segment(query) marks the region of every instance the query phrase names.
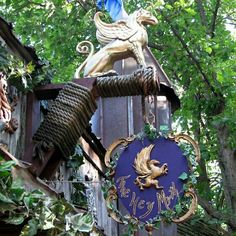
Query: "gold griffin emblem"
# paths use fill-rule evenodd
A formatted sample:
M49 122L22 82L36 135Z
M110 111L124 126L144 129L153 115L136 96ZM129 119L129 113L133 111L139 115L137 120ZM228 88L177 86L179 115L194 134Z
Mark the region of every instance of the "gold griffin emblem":
M160 164L161 163L157 160L150 160L150 154L154 146L154 144L152 144L147 147L143 148L137 155L135 159L134 164L133 166L136 172L139 176L135 179L134 183L139 186L140 190L144 190L144 186L146 188L152 187L150 186L154 185L156 189L161 189L164 187L160 186L159 187L159 182L156 178L167 174L168 172L168 167L167 163L165 163L160 167L156 166Z

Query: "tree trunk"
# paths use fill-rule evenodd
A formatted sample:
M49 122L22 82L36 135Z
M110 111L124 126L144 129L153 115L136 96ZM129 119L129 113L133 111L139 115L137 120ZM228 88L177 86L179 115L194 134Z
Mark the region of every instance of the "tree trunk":
M232 222L231 226L232 230L236 230L236 220L235 216L236 212L236 151L229 147L229 142L228 137L230 136L228 127L225 125L219 125L218 127L217 125L217 130L219 146L219 164L221 169L223 182L225 197L226 202L228 209L230 221Z

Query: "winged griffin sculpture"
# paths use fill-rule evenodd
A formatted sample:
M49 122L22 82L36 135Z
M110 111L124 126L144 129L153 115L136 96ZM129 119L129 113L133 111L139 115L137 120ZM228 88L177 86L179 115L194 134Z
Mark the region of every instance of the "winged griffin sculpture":
M158 179L157 181L156 178L167 174L168 172L168 167L167 163L164 163L161 167L155 166L160 164L161 163L157 160L150 160L150 155L154 145L152 144L140 151L137 155L135 159L133 167L138 175L135 180L135 184L139 186L140 190L144 190L144 186L146 188L152 187L150 186L154 185L156 189L162 189L163 187L159 185Z
M77 51L81 53L89 53L88 57L80 66L75 73L75 77L79 78L80 71L84 68L84 77L88 77L99 76L108 73L113 72L113 65L115 61L123 59L130 57L134 57L139 65L145 67L146 65L143 53L143 47L147 44L148 40L147 32L144 26L148 24L153 25L157 24L157 20L148 10L140 9L129 15L127 19L118 21L114 23L109 24L104 22L100 19L101 12L97 12L94 17L94 21L97 29L96 36L99 43L104 46L98 51L94 55L94 47L91 42L87 41L83 41L77 45Z

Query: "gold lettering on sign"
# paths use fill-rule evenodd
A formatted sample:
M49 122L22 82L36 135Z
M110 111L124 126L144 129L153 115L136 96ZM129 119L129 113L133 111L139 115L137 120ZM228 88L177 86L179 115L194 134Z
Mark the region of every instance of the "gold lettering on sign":
M170 209L169 207L171 203L171 199L172 201L175 197L179 197L179 195L178 191L175 186L174 182L172 182L172 184L170 188L169 189L170 195L168 196L166 196L164 191L162 190L161 189L160 193L156 193L157 200L158 204L158 213L161 213L162 208L161 205L164 204L166 209Z
M167 203L167 199L165 195L165 193L162 189L161 192L156 194L157 195L158 209L158 213L160 213L162 209L161 208L161 204L165 203L164 204L166 208L166 209L170 209L169 207L169 203Z
M135 215L136 215L136 210L139 199L139 197L136 198L136 194L134 191L132 194L132 198L129 205L130 206L132 207L132 214Z
M141 210L145 208L146 206L147 210L144 214L139 217L141 219L146 217L152 212L153 208L155 202L145 202L145 200L143 200L138 197L137 197L135 192L132 192L132 198L129 205L130 206L132 207L132 214L135 215L136 215L137 208Z
M145 206L145 200L140 200L138 204L138 208L141 209L143 209Z
M179 193L175 186L175 184L176 183L172 182L172 185L169 190L170 194L169 198L170 197L172 199L174 199L175 196L179 197Z
M146 202L147 208L146 214L145 212L144 214L140 216L140 219L142 219L146 217L152 212L153 208L155 202Z
M129 197L130 189L125 187L126 183L126 181L129 177L130 179L130 175L126 176L122 176L118 178L116 182L119 183L118 188L119 190L120 188L121 198L125 198Z
M146 201L137 196L136 192L132 192L131 200L130 201L129 205L132 209L132 215L136 217L137 210L146 210L144 214L139 217L139 219L143 219L147 217L153 210L155 202L153 201ZM162 206L164 203L165 209L169 210L172 200L173 200L177 197L179 197L179 193L177 188L176 190L175 182L171 182L171 185L168 191L171 194L168 196L166 196L164 190L160 190L162 191L156 193L157 205L158 210L158 214L160 214L162 210ZM118 185L118 189L120 190L121 198L126 198L130 197L131 191L130 189L126 187L127 178L128 179L129 179L131 175L126 175L128 176L123 176L119 177L116 181Z

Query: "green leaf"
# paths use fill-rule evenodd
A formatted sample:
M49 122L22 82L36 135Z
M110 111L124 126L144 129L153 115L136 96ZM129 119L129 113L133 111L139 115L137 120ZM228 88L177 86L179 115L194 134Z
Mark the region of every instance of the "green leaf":
M175 207L176 213L179 214L182 212L182 208L180 204L177 204Z
M80 213L76 215L75 215L70 218L72 224L72 228L81 232L90 232L93 228L94 223L92 215L89 213L86 214Z
M0 202L0 212L3 213L4 213L8 211L13 211L18 208L17 207L17 206L13 204L2 202Z
M166 4L165 7L166 9L171 10L174 8L169 4Z
M178 178L182 180L183 181L187 180L188 178L188 174L185 172L183 172Z
M33 236L37 234L38 228L38 222L39 224L38 220L34 219L32 219L28 221L28 224L24 226L20 234L20 236Z
M10 203L14 204L14 201L13 201L7 196L2 193L0 193L0 201L6 203Z
M14 161L7 161L0 164L0 172L11 171L12 166L16 164L15 163Z
M17 180L13 181L11 186L10 193L11 198L15 201L20 201L22 200L25 193L25 189L23 188L21 180Z
M190 15L194 16L196 13L194 9L190 8L185 8L184 10L190 14Z
M23 199L25 192L25 190L21 188L15 188L10 190L10 194L11 198L15 201L21 201Z
M51 209L50 207L51 211L57 215L58 214L59 215L63 215L65 211L65 207L66 209L65 205L64 205L60 202L58 202L52 206L51 205Z
M23 215L14 215L14 216L7 218L9 219L4 219L4 222L9 223L7 224L19 225L23 223L25 219L25 216Z
M10 174L10 171L0 171L0 177L6 177L10 176L11 172Z
M210 54L212 52L212 48L211 47L207 47L206 46L205 51Z

